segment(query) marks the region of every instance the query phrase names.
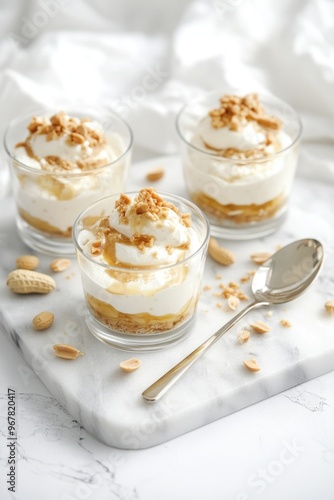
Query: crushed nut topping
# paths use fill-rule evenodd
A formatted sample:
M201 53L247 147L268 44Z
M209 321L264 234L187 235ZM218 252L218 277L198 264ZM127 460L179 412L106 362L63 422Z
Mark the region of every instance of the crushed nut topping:
M279 118L269 114L261 104L258 95L254 93L242 97L234 95L225 95L220 100L220 107L209 111L212 127L216 129L227 127L233 131L241 131L249 122L253 122L264 134L264 141L255 148L247 150L241 150L233 148L219 149L214 148L208 144L204 143L207 148L215 150L218 155L226 158L239 159L244 160L248 158L260 158L268 155L266 148L273 145L275 150L278 149L276 134L283 126L283 122Z
M214 128L229 127L230 130L239 131L248 121L255 121L262 127L275 130L279 130L282 126L282 121L277 117L267 114L266 110L261 104L257 94L249 94L244 97L240 97L235 95L225 95L220 100L220 108L214 109L209 112L209 116L211 116L211 123Z
M47 156L41 159L34 155L31 145L31 139L33 135L45 135L47 141L56 140L66 134L66 141L70 146L83 145L88 149L103 149L107 143L103 130L99 130L93 129L85 125L86 122L92 120L86 118L82 119L70 117L63 110L49 118L34 116L27 128L30 133L26 140L17 144L16 147L24 147L28 156L40 162L42 169L48 171L61 170L69 171L78 168L84 171L98 168L106 164L106 160L89 157L76 161L72 161L61 158L57 156Z
M145 233L146 226L141 224L141 221L150 220L157 221L157 228L161 222L168 217L168 211L173 210L179 217L181 224L189 228L190 224L190 214L182 214L175 205L162 199L153 188L144 188L136 195L132 201L126 194L121 194L115 203L115 209L117 210L120 223L126 225L135 222L134 234L129 237L110 226L109 221L107 217L101 219L98 225L95 229L96 240L91 244L90 250L92 255L98 256L102 254L105 260L113 265L121 265L125 267L132 267L132 266L118 261L116 257L116 244L120 243L137 247L140 251L144 252L146 248L153 248L155 241L155 236ZM177 247L169 245L165 246L166 251L171 255L175 249L182 251L188 250L190 246L190 239ZM157 257L157 252L154 252L153 256ZM144 232L140 232L142 228Z
M162 199L153 188L145 188L140 190L138 195L134 198L134 202L129 212L129 216L134 214L156 221L164 219L168 216L168 209L173 210L180 218L183 225L187 227L191 226L190 214L181 214L178 208L173 204ZM131 201L126 195L122 194L115 205L120 215L120 219L122 223L127 224L128 222L127 211L131 202Z

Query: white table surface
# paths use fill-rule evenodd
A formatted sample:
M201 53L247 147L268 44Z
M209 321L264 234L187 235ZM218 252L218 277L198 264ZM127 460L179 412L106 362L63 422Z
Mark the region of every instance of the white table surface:
M5 335L0 335L0 499L37 500L97 499L102 500L156 500L202 499L217 500L279 500L283 499L330 500L334 499L334 372L312 380L161 445L143 450L122 450L109 447L92 438L58 403L40 381ZM16 493L8 492L6 483L9 470L7 440L7 387L15 389L17 405ZM144 152L137 152L135 160L145 159L149 156Z

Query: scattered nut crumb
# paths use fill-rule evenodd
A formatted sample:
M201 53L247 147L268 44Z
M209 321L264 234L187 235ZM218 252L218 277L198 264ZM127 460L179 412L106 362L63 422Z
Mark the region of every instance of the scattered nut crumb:
M65 359L70 359L72 360L84 355L85 354L76 348L70 345L64 344L58 344L53 346L53 349L56 356Z
M245 275L240 278L241 283L246 283L250 281L250 275Z
M155 182L159 180L165 175L165 171L163 167L159 167L153 170L152 170L146 174L146 180L150 182Z
M222 308L222 304L218 302L216 304L217 309L218 308Z
M250 358L249 360L244 360L243 362L246 368L247 368L251 371L255 372L261 370L261 369L257 362L254 358Z
M239 333L238 337L238 341L241 343L244 343L248 341L250 337L250 332L247 330L243 330Z
M234 263L236 259L235 254L230 250L226 248L220 246L217 240L216 239L211 237L209 241L208 250L210 257L220 264L225 265L223 266L228 266Z
M229 309L233 310L233 311L237 309L239 307L240 303L240 299L238 297L231 295L228 299L228 305Z
M61 272L68 269L71 265L72 264L70 259L62 258L55 258L50 264L50 269L54 272Z
M222 275L218 274L216 275L216 279L220 280L221 278L222 280Z
M261 334L266 333L270 331L270 327L264 323L260 321L256 321L258 322L250 323L250 325L254 331Z
M137 358L131 358L126 360L125 360L120 363L120 367L123 371L127 373L132 372L138 369L141 365L141 361Z
M273 315L273 311L269 310L271 311L267 311L266 314L267 317L272 317Z
M273 254L266 252L258 252L250 255L250 257L253 261L254 262L259 265L261 265Z
M281 319L283 320L280 320L280 324L284 327L287 327L288 328L292 326L291 322L285 319Z
M207 291L211 290L212 287L209 285L205 285L203 289L205 290L203 291Z
M328 313L332 315L334 315L334 300L330 300L325 303L325 308Z

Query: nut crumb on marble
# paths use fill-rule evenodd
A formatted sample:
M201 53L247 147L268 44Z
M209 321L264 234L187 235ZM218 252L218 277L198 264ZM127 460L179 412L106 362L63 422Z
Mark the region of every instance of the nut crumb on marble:
M261 370L261 369L257 362L254 358L249 358L251 359L245 360L243 362L245 367L249 370L255 372Z
M214 238L212 236L209 240L208 253L212 259L221 264L225 266L229 266L235 262L236 258L235 253L230 250L219 245L218 241Z
M55 258L50 264L50 269L54 272L62 272L68 269L72 264L71 260L66 258Z
M238 335L238 340L240 344L244 343L248 341L250 337L250 333L249 330L242 330Z
M229 309L234 311L239 307L240 303L240 299L237 297L233 295L232 295L228 297L228 301L227 301Z
M268 252L258 252L251 254L250 257L253 262L259 265L262 265L266 260L270 258L272 254Z
M146 180L149 182L156 182L164 177L165 173L165 169L163 167L159 167L153 170L152 170L146 174Z
M334 315L334 299L332 300L330 300L325 303L325 309L330 315Z
M137 358L131 358L121 362L120 365L119 365L123 372L128 373L135 371L139 369L141 365L141 360Z
M75 347L67 344L57 344L53 346L53 350L56 356L60 358L71 360L77 359L79 357L84 355L85 354Z
M257 322L250 323L250 325L255 332L258 333L262 334L266 333L270 331L270 327L261 321L257 321Z
M280 325L284 327L288 328L292 326L291 322L285 319L281 319L280 321Z

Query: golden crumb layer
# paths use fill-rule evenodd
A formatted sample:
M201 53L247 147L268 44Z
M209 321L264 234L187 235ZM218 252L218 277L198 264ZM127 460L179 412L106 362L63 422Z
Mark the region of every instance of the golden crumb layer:
M127 314L119 311L109 304L86 293L86 299L92 313L96 319L116 331L129 334L155 334L173 330L182 324L193 315L197 303L198 297L190 299L182 309L176 314L167 314L163 316L154 316L148 313Z
M224 205L219 203L215 200L202 192L192 193L192 200L205 212L211 215L220 221L227 220L237 224L241 224L261 221L271 218L281 209L285 202L285 195L280 195L275 198L274 199L260 205L253 204L247 205L242 205L228 204Z

